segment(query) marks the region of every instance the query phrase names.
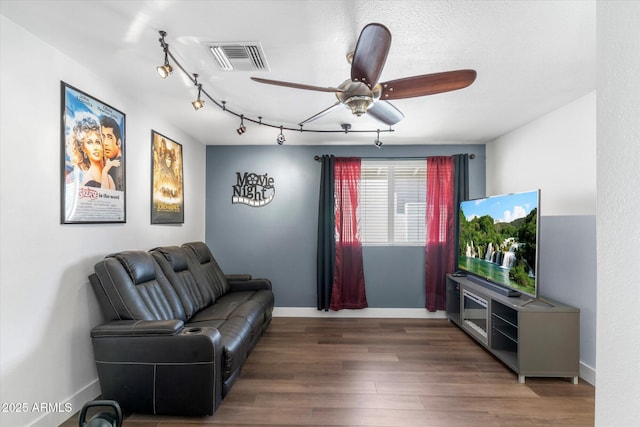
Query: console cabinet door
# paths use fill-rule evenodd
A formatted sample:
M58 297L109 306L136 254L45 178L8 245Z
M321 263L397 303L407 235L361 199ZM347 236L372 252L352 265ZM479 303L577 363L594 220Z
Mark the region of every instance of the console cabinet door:
M563 376L570 377L577 376L579 372L579 314L570 312L538 311L534 312L522 311L519 314L520 331L521 330L518 355L519 359L519 374L525 376L535 376L548 377Z

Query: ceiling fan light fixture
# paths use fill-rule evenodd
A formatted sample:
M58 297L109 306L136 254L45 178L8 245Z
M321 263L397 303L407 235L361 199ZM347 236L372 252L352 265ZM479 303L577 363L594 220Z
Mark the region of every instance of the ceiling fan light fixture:
M373 98L369 96L353 96L348 99L345 102L353 114L359 117L365 114L368 109L370 108L373 103Z

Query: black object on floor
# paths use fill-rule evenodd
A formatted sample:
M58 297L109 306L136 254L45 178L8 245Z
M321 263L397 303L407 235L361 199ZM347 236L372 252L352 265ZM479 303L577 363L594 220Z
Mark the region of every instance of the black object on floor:
M112 400L93 400L95 401L88 402L82 407L79 418L79 427L121 427L123 419L121 408L117 402ZM92 417L90 420L86 421L87 412L90 407L107 407L113 410L113 412L107 411L100 412Z

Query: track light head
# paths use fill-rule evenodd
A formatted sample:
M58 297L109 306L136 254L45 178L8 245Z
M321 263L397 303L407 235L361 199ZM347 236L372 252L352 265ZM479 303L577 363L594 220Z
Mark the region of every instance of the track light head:
M204 107L204 100L203 100L199 98L198 99L192 102L192 104L195 110L198 110Z
M170 76L173 71L173 67L169 63L169 45L164 40L165 36L167 35L167 31L160 31L160 47L161 45L164 52L164 63L156 68L156 70L161 78L165 79Z
M159 76L164 79L165 78L172 74L173 70L172 66L169 64L167 59L165 56L165 63L162 65L157 67L157 71Z
M285 137L283 133L282 132L283 127L281 125L280 129L280 133L277 137L277 141L278 145L283 145L285 141Z
M240 116L241 120L240 125L238 129L236 130L239 136L245 133L246 132L246 128L244 125L244 115L242 115Z
M196 100L191 103L196 111L204 107L204 100L201 99L202 84L198 84L197 81L198 74L194 73L195 83L197 85L198 89L198 95Z
M379 137L380 131L378 128L377 132L377 136L375 140L374 139L374 144L376 148L381 148L382 144Z
M164 53L164 61L163 65L158 66L157 69L158 75L163 79L167 77L172 74L173 70L172 66L169 64L168 57L168 45L165 41L166 31L159 31L160 37L159 41L163 49Z

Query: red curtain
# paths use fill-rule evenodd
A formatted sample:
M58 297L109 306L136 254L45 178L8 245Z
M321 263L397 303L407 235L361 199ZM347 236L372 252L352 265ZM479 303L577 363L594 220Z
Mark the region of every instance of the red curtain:
M452 157L428 157L427 162L427 192L426 225L426 309L431 312L446 309L446 274L453 272L454 268L455 233L454 224L455 217L454 194L454 165Z
M334 310L347 309L359 309L368 307L365 290L362 249L359 233L359 214L358 210L361 167L361 160L357 158L336 158L334 170L335 182L335 227L336 231L335 262L330 309Z

